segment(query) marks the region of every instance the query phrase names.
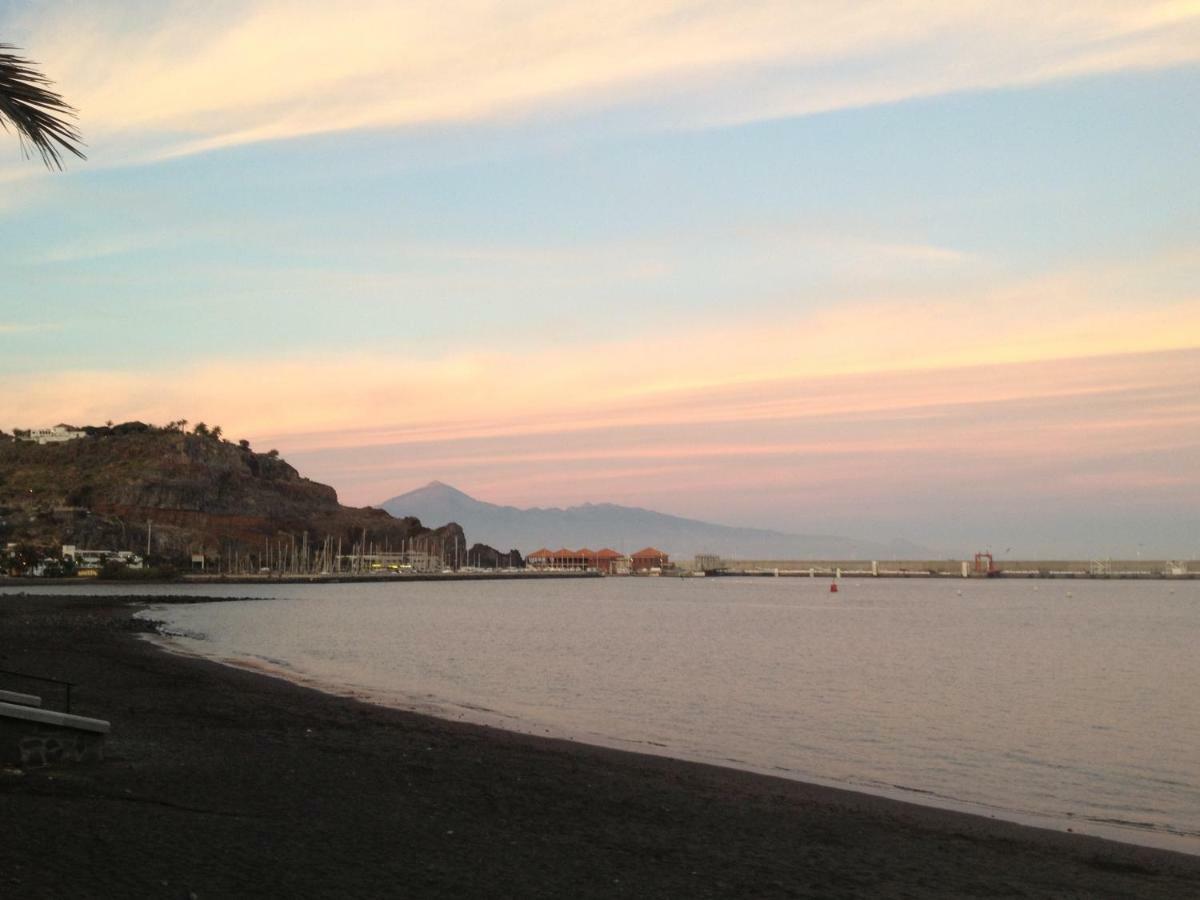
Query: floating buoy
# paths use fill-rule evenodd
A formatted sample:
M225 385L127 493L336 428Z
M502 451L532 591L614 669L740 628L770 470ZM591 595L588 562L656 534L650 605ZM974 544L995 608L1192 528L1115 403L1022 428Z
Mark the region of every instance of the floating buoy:
M830 593L837 593L839 589L837 584L835 580L835 582L831 582L830 587Z

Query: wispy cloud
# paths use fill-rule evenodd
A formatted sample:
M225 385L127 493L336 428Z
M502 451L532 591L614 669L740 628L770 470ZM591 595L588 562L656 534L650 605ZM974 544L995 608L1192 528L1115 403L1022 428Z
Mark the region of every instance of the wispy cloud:
M61 326L57 324L43 323L13 323L0 321L0 336L5 335L15 335L58 330Z
M628 107L654 107L656 121L682 127L807 113L979 88L1030 83L1088 73L1193 63L1200 59L1200 13L1193 3L1092 0L1037 6L932 0L846 4L776 0L746 3L692 3L669 0L592 4L459 2L446 4L355 3L353 14L325 2L75 4L68 7L32 7L17 31L36 36L37 55L83 112L86 131L109 142L124 134L127 155L169 156L332 131L466 121Z
M1091 280L1062 276L1050 291L1043 281L1006 289L993 299L1004 315L981 319L978 303L947 300L863 303L736 325L702 319L674 330L669 341L658 336L592 340L567 347L462 349L432 359L362 352L214 360L156 372L153 378L134 370L40 372L36 377L6 379L11 414L36 422L46 409L59 418L100 420L134 415L162 422L183 415L219 418L238 433L279 436L315 434L315 444L339 442L339 431L351 442L371 441L369 423L375 423L393 439L405 432L420 440L520 431L583 429L651 421L679 423L733 415L747 422L829 405L820 390L802 389L806 383L834 377L948 369L1193 348L1200 333L1200 299L1182 299L1146 307L1099 304ZM935 378L923 387L927 394L941 391Z
M528 505L604 500L649 505L719 519L767 506L801 516L829 505L865 519L886 511L900 514L918 496L920 509L977 497L995 514L1010 512L1038 497L1075 505L1138 487L1142 501L1178 511L1199 500L1200 404L1200 356L1195 351L925 371L777 381L705 396L676 396L671 403L620 419L612 417L582 431L554 416L515 420L504 433L376 434L343 445L331 435L289 455L307 470L333 481L356 502L374 502L438 476L494 501Z
M35 166L24 166L19 169L6 170L0 164L0 221L18 216L27 209L47 200L53 196L54 189L49 179L33 178L29 176L29 171L38 172ZM0 132L11 141L13 137L5 132Z
M96 237L59 243L29 256L25 261L37 265L49 265L87 261L136 253L164 246L172 242L172 238L162 233L156 234L133 234Z
M676 333L526 353L462 351L422 360L385 353L222 359L155 370L62 371L0 377L9 426L137 418L160 423L183 416L222 425L228 435L279 449L308 476L335 485L346 503L371 504L438 476L493 501L528 505L610 500L712 519L802 530L862 531L844 521L939 522L945 540L965 539L944 530L961 517L963 504L985 511L971 520L1022 522L1039 506L1081 521L1106 503L1185 521L1200 499L1200 303L1105 311L1066 302L1033 304L1027 298L998 320L981 320L974 304L901 309L883 305L775 321L771 327L698 327ZM844 525L820 524L826 510Z

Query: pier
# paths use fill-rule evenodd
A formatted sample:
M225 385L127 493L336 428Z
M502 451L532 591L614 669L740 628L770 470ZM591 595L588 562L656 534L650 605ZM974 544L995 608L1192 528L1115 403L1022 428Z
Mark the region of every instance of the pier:
M973 560L748 560L703 558L703 566L692 567L710 577L733 576L747 577L880 578L1020 578L1134 580L1138 579L1193 580L1200 579L1200 562L1172 560L993 560L986 554L980 554Z

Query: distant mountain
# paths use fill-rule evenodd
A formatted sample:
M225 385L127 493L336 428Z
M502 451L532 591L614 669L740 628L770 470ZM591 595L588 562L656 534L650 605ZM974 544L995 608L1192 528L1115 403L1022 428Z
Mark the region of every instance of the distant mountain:
M539 508L523 509L479 501L453 487L435 480L421 488L386 500L380 507L395 516L415 516L423 521L454 522L461 526L470 541L481 541L495 547L516 548L527 554L539 548L610 548L629 553L651 545L683 561L703 552L728 558L749 559L847 560L936 558L935 552L904 541L883 544L827 535L795 535L769 530L726 526L664 514L646 509L609 504L587 504L566 508Z

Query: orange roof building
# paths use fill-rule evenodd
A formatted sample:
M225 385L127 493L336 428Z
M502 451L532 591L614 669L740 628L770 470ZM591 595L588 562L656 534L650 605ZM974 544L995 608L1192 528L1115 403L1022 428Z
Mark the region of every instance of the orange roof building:
M575 550L564 548L554 551L542 548L526 556L527 565L536 569L546 569L584 571L597 571L607 574L613 574L619 570L624 559L623 555L609 548L596 551L586 548Z
M631 555L632 572L645 572L654 569L662 569L669 566L669 558L667 554L652 547L647 547Z

